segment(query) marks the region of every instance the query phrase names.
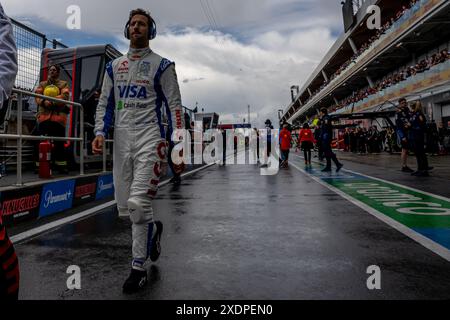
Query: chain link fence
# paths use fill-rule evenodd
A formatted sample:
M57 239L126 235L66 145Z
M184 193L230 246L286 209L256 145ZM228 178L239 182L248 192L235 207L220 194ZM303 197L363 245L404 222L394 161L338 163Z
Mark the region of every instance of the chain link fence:
M55 48L53 49L67 48L67 46L56 40L50 40L43 34L13 19L11 19L13 26L13 32L17 47L18 53L18 72L15 85L17 88L30 91L33 90L39 80L40 67L41 61L41 53L44 48Z
M52 48L56 49L67 48L67 46L55 40L50 40L43 34L11 18L13 29L13 33L17 48L18 60L18 71L15 83L15 88L27 91L33 91L39 80L41 64L41 56L43 48ZM14 93L8 103L8 108L1 109L0 118L0 133L5 134L17 134L17 103L16 96ZM0 181L3 183L5 179L1 179L6 173L6 165L15 166L17 162L17 153L18 147L16 141L9 139L0 139ZM34 102L34 98L26 98L23 100L22 115L23 124L22 131L25 134L33 134L36 124L36 107ZM33 164L33 145L27 141L21 145L23 164Z

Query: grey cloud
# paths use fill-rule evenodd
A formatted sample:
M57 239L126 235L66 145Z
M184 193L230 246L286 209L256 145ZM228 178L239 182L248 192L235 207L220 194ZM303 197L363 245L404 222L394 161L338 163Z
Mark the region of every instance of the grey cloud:
M164 56L176 62L176 68L180 79L189 79L204 78L206 81L189 81L180 83L184 105L192 107L197 101L209 112L217 112L223 115L225 119L233 119L240 122L247 113L247 105L251 105L251 111L257 115L252 125L263 126L265 119L270 118L274 123L278 108L284 108L289 104L290 96L289 88L293 84L301 84L313 70L320 58L332 44L334 40L328 30L309 30L305 33L296 33L290 38L285 38L279 34L275 33L266 36L277 41L265 41L265 47L255 44L244 44L229 36L222 36L216 33L203 33L195 29L190 30L181 34L165 34L152 44L154 50ZM301 50L309 47L318 47L314 50ZM283 44L283 50L279 50L279 43ZM300 43L294 40L298 38L303 40Z
M262 126L268 117L275 124L277 110L285 108L290 102L290 85L302 85L335 40L333 35L342 28L340 1L330 0L209 0L215 13L220 30L205 32L208 22L198 0L170 0L160 1L136 0L129 2L114 0L107 1L75 0L1 0L8 14L25 18L37 17L64 29L67 16L66 9L69 5L80 5L82 12L82 32L107 38L116 39L115 44L124 53L128 46L121 33L130 9L137 7L149 8L158 23L159 36L150 44L155 51L175 61L180 83L184 105L192 107L197 101L208 111L218 112L228 121L241 121L247 113L247 104L251 106L255 126Z
M29 0L3 0L2 3L9 14L13 16L32 16L52 22L60 27L64 27L68 16L65 11L69 5L77 5L81 8L82 18L82 27L85 32L108 34L120 33L131 9L141 7L149 9L157 22L160 30L163 31L172 26L189 26L199 28L209 25L199 0L173 0L159 1L137 0L126 2L115 0L47 0L43 1ZM340 8L339 1L331 0L304 0L300 1L286 0L243 0L229 0L225 1L213 0L208 0L215 15L219 27L241 34L246 38L250 38L256 34L272 31L289 32L302 27L321 27L325 26L334 29L341 27Z
M188 79L190 78L185 78L183 81L183 83L187 83L192 82L205 80L205 78L194 78Z

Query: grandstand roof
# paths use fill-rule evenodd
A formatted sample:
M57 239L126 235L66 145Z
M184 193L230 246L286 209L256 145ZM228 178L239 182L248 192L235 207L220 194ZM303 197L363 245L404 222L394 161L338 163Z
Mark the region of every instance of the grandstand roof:
M401 65L412 59L413 55L421 55L434 46L438 46L445 38L450 38L450 30L448 26L450 14L450 3L443 1L444 5L414 26L386 48L363 65L352 71L348 77L344 77L318 94L314 106L329 106L334 104L334 96L339 100L351 94L354 90L367 86L366 74L372 78L377 79L396 69ZM324 82L322 71L323 69L329 77L334 72L353 55L348 39L350 38L359 46L372 36L365 25L368 16L365 11L371 4L377 4L382 8L382 12L389 13L385 15L387 19L392 16L405 1L394 2L390 1L366 1L357 14L357 22L354 27L338 39L306 82L296 99L289 107L284 116L292 121L293 115L301 110L299 99L303 102L309 97L308 88L315 92Z

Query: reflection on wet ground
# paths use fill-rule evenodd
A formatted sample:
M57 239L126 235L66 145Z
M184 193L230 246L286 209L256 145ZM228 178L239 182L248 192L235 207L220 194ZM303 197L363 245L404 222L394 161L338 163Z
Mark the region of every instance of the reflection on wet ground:
M122 284L129 272L131 255L131 222L118 219L112 209L105 210L100 214L49 233L17 246L21 269L21 299L324 299L385 299L450 298L450 264L430 251L373 217L292 167L274 176L261 176L258 167L232 165L223 167L214 166L187 179L178 187L169 186L162 188L154 204L156 217L165 224L161 259L154 265L149 265L151 281L148 287L137 295L124 296L121 291ZM366 286L367 276L366 269L371 265L379 265L382 271L382 291L369 291ZM68 265L79 265L82 273L82 290L68 291L66 285ZM299 164L301 159L292 159Z

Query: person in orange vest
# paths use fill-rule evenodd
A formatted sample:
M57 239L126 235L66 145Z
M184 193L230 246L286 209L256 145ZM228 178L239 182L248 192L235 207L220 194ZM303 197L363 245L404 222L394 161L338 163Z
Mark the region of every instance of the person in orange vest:
M298 141L298 145L300 145L304 153L305 163L305 165L311 165L311 151L314 147L314 145L315 141L314 136L307 122L303 125L303 129L300 132Z
M38 134L43 135L59 137L65 137L66 133L67 117L70 112L70 107L64 104L56 103L40 98L36 98L36 102L38 106L37 120L38 124ZM47 81L42 81L36 89L35 93L63 100L69 100L69 96L70 90L67 82L59 79L60 73L60 67L57 65L52 65L49 69L49 76ZM64 141L54 141L54 147L51 158L59 172L59 173L64 174L68 173L67 164L67 158L65 154ZM36 155L40 154L38 150L40 141L38 141L36 149ZM39 160L36 158L36 167L39 167Z
M283 127L283 128L280 132L280 143L281 157L281 161L282 161L280 165L281 168L287 168L288 166L289 153L291 148L292 135L288 129L288 124L284 122Z

